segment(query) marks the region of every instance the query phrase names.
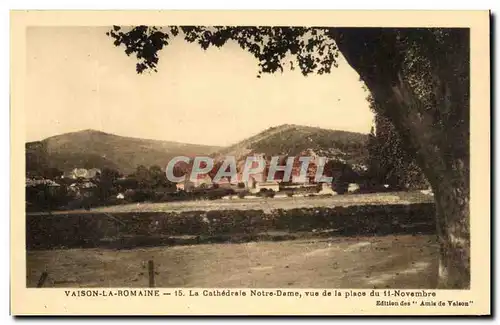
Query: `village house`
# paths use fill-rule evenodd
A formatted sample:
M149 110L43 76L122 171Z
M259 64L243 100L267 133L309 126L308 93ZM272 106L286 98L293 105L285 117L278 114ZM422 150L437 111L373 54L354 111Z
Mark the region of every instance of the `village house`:
M97 168L92 168L87 171L86 179L92 179L100 175L101 174L101 170Z
M99 175L101 172L101 170L97 168L86 169L84 168L74 168L73 170L64 172L62 178L76 179L81 178L88 179L92 179Z
M228 189L233 189L237 188L238 184L238 179L237 177L233 177L231 180L229 177L223 177L219 180L218 180L216 184L217 184L219 188Z
M48 187L58 187L61 185L50 179L38 179L26 178L26 187L33 187L41 185L44 185Z
M354 193L359 191L360 190L360 186L356 183L352 183L348 184L348 190L347 188L348 193Z
M68 188L69 192L73 194L76 197L87 197L92 196L94 190L97 186L97 185L90 181L83 181L85 182L80 182L72 183Z
M268 181L264 182L260 182L256 184L255 191L258 192L264 189L269 190L273 190L271 191L277 192L280 190L279 185L280 184L276 181Z
M319 190L318 195L337 195L338 193L333 190L331 184L325 183L323 183L322 182L320 192Z
M214 187L213 186L212 178L207 174L200 174L202 175L197 175L196 181L195 179L193 182L195 187L198 188L202 188L206 189Z
M185 182L178 182L180 183L176 183L176 187L177 191L185 191Z
M251 190L256 188L256 184L259 182L252 176L249 176L247 181L243 183L246 184L246 188Z
M295 175L292 174L291 181L292 183L297 184L307 184L308 182L308 178L306 176L302 176L298 173Z
M177 191L182 191L189 192L193 191L196 187L194 182L192 182L188 179L187 179L182 182L176 183L176 187Z

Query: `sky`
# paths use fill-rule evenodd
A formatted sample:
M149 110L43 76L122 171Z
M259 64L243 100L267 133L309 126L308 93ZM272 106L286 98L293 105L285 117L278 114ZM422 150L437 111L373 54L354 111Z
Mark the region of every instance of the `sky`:
M92 129L123 136L222 146L230 145L271 127L283 124L295 124L366 133L370 131L373 119L358 75L340 55L338 68L332 68L332 74L303 76L298 70L257 77L258 61L250 54L231 42L220 48L210 48L205 52L197 44L190 44L177 37L159 55L158 71L140 75L135 72L136 58L125 55L124 48L114 47L112 39L105 35L109 27L28 27L27 32L27 73L25 117L26 125L26 141L37 141L55 135L87 129Z

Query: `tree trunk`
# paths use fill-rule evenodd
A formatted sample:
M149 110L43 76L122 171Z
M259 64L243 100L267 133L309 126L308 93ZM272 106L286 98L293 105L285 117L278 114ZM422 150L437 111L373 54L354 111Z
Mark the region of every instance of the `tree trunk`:
M463 168L463 164L459 161L457 168L448 172L442 177L440 182L433 185L433 189L435 194L436 206L437 228L440 251L439 274L438 288L457 289L470 289L470 234L468 188L467 184L461 184L461 179L467 178L466 172Z
M376 114L381 114L391 120L402 141L406 150L415 158L418 165L424 172L433 189L436 206L437 232L440 250L438 287L450 289L468 289L470 284L469 184L469 125L468 42L464 42L467 50L462 47L456 49L450 53L438 53L425 57L417 56L417 69L408 67L407 54L416 49L406 44L399 44L401 33L395 30L375 29L340 29L335 32L336 43L350 65L356 70L371 92L380 109ZM425 34L423 38L429 43L422 44L423 51L416 54L424 53L428 46L432 46L432 34ZM452 35L463 41L468 41L468 34ZM450 59L445 63L443 58Z

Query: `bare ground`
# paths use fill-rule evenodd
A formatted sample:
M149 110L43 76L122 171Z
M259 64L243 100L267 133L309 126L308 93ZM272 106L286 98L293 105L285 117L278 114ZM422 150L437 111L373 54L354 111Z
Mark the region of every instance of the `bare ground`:
M27 287L35 287L42 272L47 270L48 276L45 287L148 287L147 260L154 259L157 274L155 279L157 287L189 287L322 288L432 288L436 286L438 249L435 236L421 235L402 235L396 236L318 239L277 242L256 242L240 244L213 244L169 247L137 248L129 250L94 249L78 249L31 251L27 252Z

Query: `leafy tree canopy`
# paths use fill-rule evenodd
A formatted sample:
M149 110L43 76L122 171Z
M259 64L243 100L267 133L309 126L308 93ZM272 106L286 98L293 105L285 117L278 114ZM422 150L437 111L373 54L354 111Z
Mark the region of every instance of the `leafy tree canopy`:
M315 72L321 74L330 72L332 67L337 65L336 59L339 54L337 46L331 37L332 30L328 28L282 27L246 27L224 26L172 26L166 27L144 26L138 26L131 28L123 28L119 26L114 26L107 34L112 37L116 46L124 45L126 55L135 55L138 60L136 69L139 74L149 69L156 71L159 59L158 52L168 45L170 40L176 36L180 36L190 43L198 43L201 48L206 50L211 46L221 47L230 40L236 41L242 49L249 51L259 62L259 73L273 73L279 70L282 72L287 63L292 70L296 68L293 61L284 62L291 55L296 57L298 66L304 75Z

